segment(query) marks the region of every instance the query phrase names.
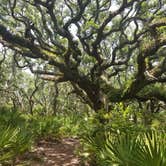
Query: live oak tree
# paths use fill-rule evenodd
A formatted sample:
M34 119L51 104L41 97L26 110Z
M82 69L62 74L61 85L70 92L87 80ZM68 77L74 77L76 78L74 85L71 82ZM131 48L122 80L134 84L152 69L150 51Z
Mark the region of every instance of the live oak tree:
M33 73L40 75L41 78L57 82L70 82L74 89L74 91L81 99L92 107L96 111L104 107L106 103L126 101L145 101L153 99L166 102L166 5L166 0L71 0L0 0L0 35L1 51L6 48L13 50L17 66L28 66Z

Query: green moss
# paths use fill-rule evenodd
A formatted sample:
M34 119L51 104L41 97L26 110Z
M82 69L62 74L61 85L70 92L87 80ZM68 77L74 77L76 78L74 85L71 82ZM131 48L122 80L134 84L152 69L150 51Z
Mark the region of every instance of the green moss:
M58 56L56 54L49 51L48 50L40 49L41 53L42 53L48 56L48 57L52 57L53 58Z

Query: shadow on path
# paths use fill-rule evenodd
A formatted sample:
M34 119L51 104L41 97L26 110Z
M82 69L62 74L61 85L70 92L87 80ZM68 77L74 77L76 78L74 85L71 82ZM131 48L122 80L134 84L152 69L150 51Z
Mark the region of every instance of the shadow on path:
M71 138L66 138L61 141L62 142L44 141L40 141L36 147L35 148L34 152L32 153L27 154L21 159L22 163L26 161L27 164L24 165L29 166L79 166L79 160L74 153L74 152L76 148L79 144L78 140Z

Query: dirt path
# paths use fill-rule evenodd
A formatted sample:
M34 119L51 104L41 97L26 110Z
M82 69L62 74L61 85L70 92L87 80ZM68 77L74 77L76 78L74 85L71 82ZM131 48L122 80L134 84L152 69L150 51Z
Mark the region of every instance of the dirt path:
M55 142L51 141L51 142L44 141L40 141L36 147L33 153L26 154L21 160L22 162L21 162L24 166L24 162L26 166L79 166L79 160L74 153L77 146L79 145L78 140L71 138L66 138L59 142Z

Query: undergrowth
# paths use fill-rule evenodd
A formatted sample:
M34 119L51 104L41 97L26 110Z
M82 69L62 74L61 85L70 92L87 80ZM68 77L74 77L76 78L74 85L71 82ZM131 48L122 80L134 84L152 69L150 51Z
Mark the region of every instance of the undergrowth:
M80 146L77 150L77 154L81 159L83 165L88 163L92 166L162 166L166 166L166 143L165 126L158 123L157 125L153 123L146 127L139 122L136 124L126 118L127 114L124 110L125 116L121 115L121 111L108 113L101 112L97 114L92 113L87 116L87 114L80 113L60 114L55 116L49 115L44 116L39 114L30 115L11 108L1 107L0 112L0 164L5 165L13 165L19 156L32 149L36 143L42 139L54 141L58 141L65 137L73 137L80 140ZM100 122L101 117L105 120L104 124ZM159 116L156 120L160 121ZM152 121L156 122L155 117ZM161 120L163 125L163 119L162 120Z

